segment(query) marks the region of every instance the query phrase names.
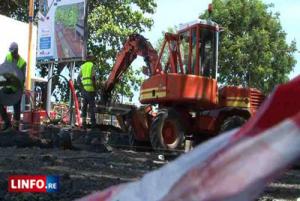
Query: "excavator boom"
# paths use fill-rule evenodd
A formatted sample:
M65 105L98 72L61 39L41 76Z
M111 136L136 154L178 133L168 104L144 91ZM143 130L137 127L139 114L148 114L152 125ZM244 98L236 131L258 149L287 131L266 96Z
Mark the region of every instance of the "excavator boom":
M154 49L149 41L141 35L137 34L131 34L126 41L123 47L116 57L116 61L110 74L107 81L105 82L104 89L104 94L109 94L114 87L114 86L119 80L121 76L128 68L137 56L142 56L146 64L149 69L148 69L150 76L155 74L161 70L161 65L159 61L159 57L156 50Z

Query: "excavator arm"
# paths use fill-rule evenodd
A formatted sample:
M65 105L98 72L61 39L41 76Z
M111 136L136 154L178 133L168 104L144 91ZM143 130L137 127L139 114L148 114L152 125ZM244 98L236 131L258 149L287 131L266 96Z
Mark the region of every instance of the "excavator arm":
M107 81L105 82L103 91L105 95L110 94L115 85L119 80L122 75L128 68L137 56L142 56L148 68L149 76L155 75L157 73L161 71L161 65L159 61L159 57L156 50L154 49L149 41L141 35L137 34L131 34L126 41L123 47L116 57L116 61L110 74Z

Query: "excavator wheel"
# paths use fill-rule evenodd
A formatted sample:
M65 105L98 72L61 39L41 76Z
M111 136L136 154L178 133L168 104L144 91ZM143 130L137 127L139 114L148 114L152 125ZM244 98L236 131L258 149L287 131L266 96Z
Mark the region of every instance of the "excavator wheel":
M235 115L234 116L230 116L226 118L225 119L222 124L220 128L219 134L220 133L221 133L231 130L235 128L237 128L243 125L247 120L243 117Z
M172 150L181 148L183 143L184 137L184 131L182 127L181 123L179 119L179 114L173 109L163 109L158 112L158 113L151 125L150 132L150 141L153 149L157 151L162 150Z

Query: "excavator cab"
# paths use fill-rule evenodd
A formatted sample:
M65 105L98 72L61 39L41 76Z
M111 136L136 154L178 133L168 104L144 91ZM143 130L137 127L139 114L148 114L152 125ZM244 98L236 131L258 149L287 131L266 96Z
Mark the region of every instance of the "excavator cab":
M219 28L217 24L209 20L198 20L193 22L181 25L178 33L180 36L180 49L183 67L185 74L190 74L202 76L210 78L216 79L217 75L218 55L218 48Z
M161 62L164 50L168 48L169 52L168 61L165 66L155 66L155 73L151 76L142 84L140 101L144 104L155 103L153 102L169 105L182 105L191 107L199 109L216 107L218 101L217 94L217 77L218 55L218 50L219 28L218 24L210 20L197 20L192 22L180 25L179 30L177 34L166 33L164 42L158 58Z

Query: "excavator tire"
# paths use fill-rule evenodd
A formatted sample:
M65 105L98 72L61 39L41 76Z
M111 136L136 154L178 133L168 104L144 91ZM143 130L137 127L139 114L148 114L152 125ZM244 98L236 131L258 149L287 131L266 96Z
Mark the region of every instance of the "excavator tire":
M221 133L231 130L235 128L237 128L243 125L247 120L243 117L235 115L234 116L230 116L226 118L225 119L222 124L220 128L219 134L220 133Z
M153 149L157 151L164 150L173 150L182 148L182 146L184 139L184 131L183 129L179 118L179 114L173 109L161 109L158 113L151 125L150 130L150 141Z

